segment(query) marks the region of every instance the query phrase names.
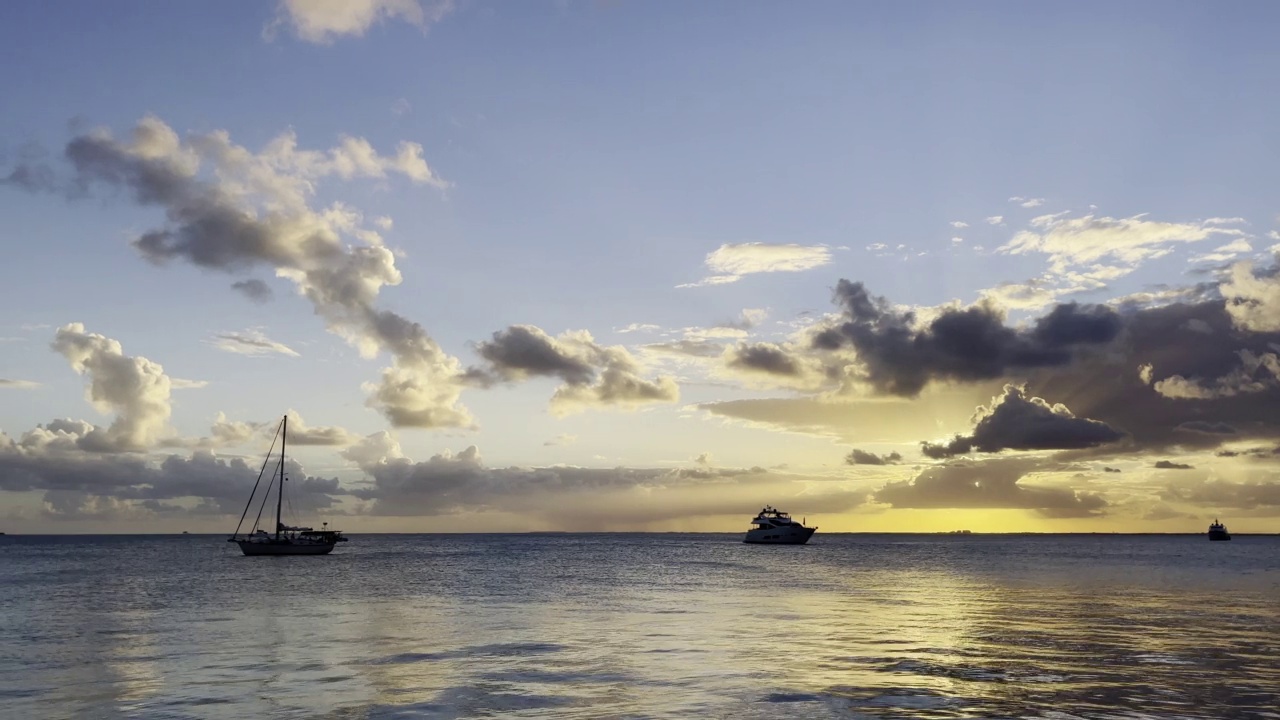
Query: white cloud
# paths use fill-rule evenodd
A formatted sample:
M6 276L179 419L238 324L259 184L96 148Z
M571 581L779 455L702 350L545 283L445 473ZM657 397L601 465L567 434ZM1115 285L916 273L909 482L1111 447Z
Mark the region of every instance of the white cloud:
M969 223L962 221L951 221L950 224L953 228L961 229L969 227Z
M209 386L209 381L203 380L195 380L179 378L171 378L171 389L175 390L196 389L201 389Z
M1216 248L1213 252L1195 255L1190 258L1189 262L1226 262L1234 259L1241 254L1253 252L1253 246L1243 238L1238 238L1232 242Z
M1219 225L1242 224L1248 224L1245 218L1237 217L1212 217L1202 221L1207 225Z
M387 216L379 216L374 218L373 222L381 229L385 231L390 231L394 225L393 219Z
M1041 206L1044 202L1044 198L1026 198L1019 196L1009 197L1009 202L1017 203L1024 208L1033 208Z
M0 389L35 389L40 387L40 383L23 380L0 378Z
M327 44L342 36L361 36L374 24L387 20L401 20L424 30L445 17L455 8L452 0L439 0L425 4L420 0L280 0L276 17L264 30L264 35L270 40L279 25L288 24L300 38L309 42Z
M964 242L964 239L960 237L952 237L950 241L954 244L959 244Z
M986 218L986 222L991 225L999 225L1004 222L1004 217L1000 215L992 216Z
M660 330L661 326L654 324L650 324L632 323L615 331L621 334L636 332L651 332Z
M1256 332L1280 332L1280 279L1273 276L1256 276L1249 262L1236 263L1231 269L1229 280L1220 286L1219 291L1227 302L1226 309L1237 327Z
M107 452L143 450L153 445L167 429L171 410L170 400L171 380L160 365L145 358L124 355L120 342L95 333L87 333L82 323L71 323L58 328L52 347L65 357L76 372L90 378L85 397L101 412L116 412L116 419L108 429L93 428L80 435L81 447Z
M272 340L258 329L254 329L246 331L222 333L215 336L210 342L215 347L226 352L252 356L279 354L295 357L300 356L297 352L283 344Z
M1185 243L1201 241L1218 235L1239 236L1241 231L1199 223L1175 223L1146 220L1144 215L1118 219L1088 215L1072 219L1056 218L1044 223L1040 232L1024 231L1017 233L1011 241L1000 248L1000 252L1009 254L1044 253L1050 256L1054 272L1063 272L1069 267L1111 259L1133 265L1168 254L1171 243Z
M717 274L708 277L697 283L685 284L677 287L695 287L703 285L732 283L749 274L775 272L799 272L827 265L832 260L830 249L825 246L804 246L796 244L769 244L757 243L725 244L707 255L705 261L708 269Z

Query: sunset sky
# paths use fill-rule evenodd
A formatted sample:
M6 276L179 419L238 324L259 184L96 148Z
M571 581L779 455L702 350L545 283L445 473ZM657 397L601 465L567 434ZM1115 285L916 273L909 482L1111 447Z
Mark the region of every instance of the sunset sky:
M0 244L0 532L231 532L283 414L290 415L289 498L298 520L355 531L744 530L753 512L770 503L828 531L1201 532L1217 516L1234 532L1280 532L1280 221L1276 6L1269 3L959 3L328 0L234 3L83 2L0 4Z

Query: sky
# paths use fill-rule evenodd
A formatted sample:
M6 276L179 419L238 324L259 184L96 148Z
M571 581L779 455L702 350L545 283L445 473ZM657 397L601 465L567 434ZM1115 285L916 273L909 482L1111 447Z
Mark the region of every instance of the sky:
M739 531L768 503L828 532L1201 532L1218 517L1234 532L1280 532L1280 196L1276 195L1280 59L1271 36L1280 11L1273 3L946 3L399 0L285 0L253 3L55 2L0 5L0 438L0 532L232 532L285 415L289 417L287 520L360 532Z

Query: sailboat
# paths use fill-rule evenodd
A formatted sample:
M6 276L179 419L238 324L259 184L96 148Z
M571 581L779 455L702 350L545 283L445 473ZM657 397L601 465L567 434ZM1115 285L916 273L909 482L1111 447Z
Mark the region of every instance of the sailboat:
M274 449L274 440L244 511L235 531L227 542L236 542L246 556L321 555L330 553L337 543L349 541L340 531L328 529L328 522L324 523L321 530L305 527L292 527L284 525L281 518L285 480L285 454L287 435L287 414L282 420L277 433L281 447L278 478L273 477L263 494L258 515L248 533L242 536L240 531L254 500L264 472ZM274 534L257 527L274 482L278 484L277 491Z

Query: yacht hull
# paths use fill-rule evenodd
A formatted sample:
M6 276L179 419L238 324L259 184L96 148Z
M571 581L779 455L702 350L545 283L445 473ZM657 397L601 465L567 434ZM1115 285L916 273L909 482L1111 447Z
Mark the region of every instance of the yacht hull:
M749 544L768 544L801 545L806 544L818 528L777 528L749 530L742 542Z
M1209 532L1209 541L1227 541L1231 540L1231 536L1225 532Z
M237 543L245 556L274 556L297 555L322 555L330 553L334 548L335 544L323 543L258 542L238 540Z

